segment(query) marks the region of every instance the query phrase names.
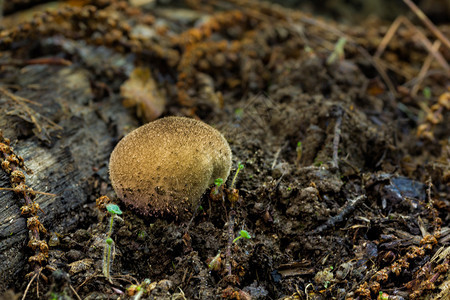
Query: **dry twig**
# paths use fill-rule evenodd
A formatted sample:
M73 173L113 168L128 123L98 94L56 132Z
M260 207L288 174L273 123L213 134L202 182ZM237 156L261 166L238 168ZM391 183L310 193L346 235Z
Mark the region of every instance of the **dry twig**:
M419 18L425 25L446 47L450 49L450 42L442 33L431 21L412 1L408 0L403 0L408 6Z

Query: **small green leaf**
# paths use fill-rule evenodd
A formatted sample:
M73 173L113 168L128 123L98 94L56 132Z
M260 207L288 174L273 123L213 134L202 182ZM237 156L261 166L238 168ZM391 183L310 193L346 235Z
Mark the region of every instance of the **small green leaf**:
M106 241L106 242L108 245L112 245L113 241L111 238L107 238Z
M214 184L218 187L220 187L223 183L223 178L217 178L216 180L215 178Z
M244 165L239 162L238 165L238 169L241 170L244 168Z
M109 213L114 214L118 214L118 215L122 214L122 212L119 207L118 205L114 204L108 204L106 207Z
M251 237L249 233L245 230L241 230L240 233L240 234L243 238L250 239L251 239Z
M234 112L234 113L236 117L236 118L241 119L243 115L244 111L242 108L237 108Z
M423 90L423 94L426 99L431 99L432 93L430 87L425 87Z

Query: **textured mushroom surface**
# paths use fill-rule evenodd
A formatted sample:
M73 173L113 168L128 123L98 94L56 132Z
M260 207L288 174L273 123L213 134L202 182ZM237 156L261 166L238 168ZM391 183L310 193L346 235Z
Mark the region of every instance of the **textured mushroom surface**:
M200 197L216 178L222 178L226 180L230 172L232 155L229 145L220 132L203 122L183 117L166 117L146 124L129 133L118 143L111 155L109 168L111 182L119 198L143 214L160 215L166 213L178 216L190 211L198 205Z

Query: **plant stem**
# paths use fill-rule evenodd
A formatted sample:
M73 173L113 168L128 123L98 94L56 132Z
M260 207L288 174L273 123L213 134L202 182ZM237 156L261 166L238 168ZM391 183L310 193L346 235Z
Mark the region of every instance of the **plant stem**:
M111 282L112 282L110 274L111 262L111 254L113 245L113 241L111 238L107 238L106 240L106 244L103 257L103 275Z
M236 214L234 210L231 210L229 215L228 228L228 243L226 251L226 268L228 271L228 275L230 276L232 275L231 258L231 249L233 242L234 232L234 228L235 216Z
M112 246L108 244L107 249L107 277L109 281L110 279L110 264L111 254L111 250Z
M111 238L114 222L114 214L111 214L110 220L110 224L106 239L106 245L104 253L103 262L103 275L111 282L110 272L111 260L111 253L113 241Z
M231 184L230 189L234 189L235 184L237 176L239 172L244 166L240 163L238 163L238 167L234 176Z
M115 214L111 215L110 222L109 230L107 236L107 238L110 238L112 234L113 227L114 221L114 215Z

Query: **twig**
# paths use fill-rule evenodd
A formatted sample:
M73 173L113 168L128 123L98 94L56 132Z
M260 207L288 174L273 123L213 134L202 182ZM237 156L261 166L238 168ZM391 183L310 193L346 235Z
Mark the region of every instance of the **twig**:
M383 67L381 63L381 59L376 57L373 57L371 61L373 62L373 65L380 75L383 80L387 86L392 95L395 97L397 96L397 92L395 87L391 80L386 72L385 68Z
M19 104L36 128L39 133L43 132L42 131L42 127L37 120L40 118L45 122L46 122L55 128L55 129L62 130L63 128L48 118L44 116L37 112L26 104L27 103L34 104L32 105L42 106L42 104L38 103L22 97L16 95L10 92L4 88L0 87L0 92L12 100Z
M26 299L26 296L31 285L34 280L35 280L39 273L37 272L36 271L33 277L32 277L27 286L24 292L24 296L23 294L22 300Z
M357 205L363 200L367 198L366 197L365 195L361 195L353 199L348 200L341 212L337 215L330 218L326 221L326 223L318 227L314 230L306 234L309 235L314 235L322 232L326 230L331 227L335 226L338 223L342 222L345 218L348 215L355 210Z
M379 58L381 55L385 50L387 46L393 37L395 33L399 27L402 23L402 18L398 16L391 25L388 30L385 34L382 40L379 45L378 44L377 50L374 55L374 57Z
M434 48L431 42L424 33L411 23L407 18L403 16L399 16L393 23L386 34L379 46L374 56L374 60L375 58L379 59L381 55L385 50L390 41L393 37L394 34L398 29L401 24L403 24L411 30L415 32L418 36L423 44L430 54L432 54L444 69L448 72L450 71L450 67L446 60L440 52L434 50Z
M17 102L18 103L23 102L21 101L25 102L38 106L42 106L42 104L36 102L28 99L26 98L21 97L10 92L4 88L2 87L0 87L0 92L1 92L11 99Z
M71 284L69 284L69 286L72 291L78 300L82 300L82 299L78 294Z
M288 143L289 142L285 142L277 151L274 156L274 160L271 166L272 171L275 168L277 160L278 160L280 154L283 149Z
M21 67L29 65L58 65L69 66L73 63L72 62L62 58L54 57L51 57L47 58L40 58L25 60L15 59L11 59L7 61L0 63L0 66L12 66Z
M403 0L408 6L417 16L434 35L448 48L450 49L450 42L442 33L431 21L412 1L408 0Z
M10 191L19 192L32 193L45 195L55 197L59 196L57 194L42 192L31 190L33 191L23 189L11 188L6 188L0 187L0 190Z
M228 228L228 242L226 252L226 268L228 271L228 275L230 276L232 275L231 258L231 249L234 237L234 228L235 216L236 214L234 210L231 210L229 215Z
M332 164L334 168L338 168L338 149L341 131L342 117L343 112L341 111L343 110L339 109L338 114L336 121L336 123L334 129L333 148L333 157Z
M414 97L416 96L421 84L425 77L428 71L430 66L433 59L433 55L429 54L424 62L420 71L417 77L417 80L413 87L411 91L411 96ZM436 53L438 51L440 46L441 46L441 42L438 40L433 43L433 49Z

